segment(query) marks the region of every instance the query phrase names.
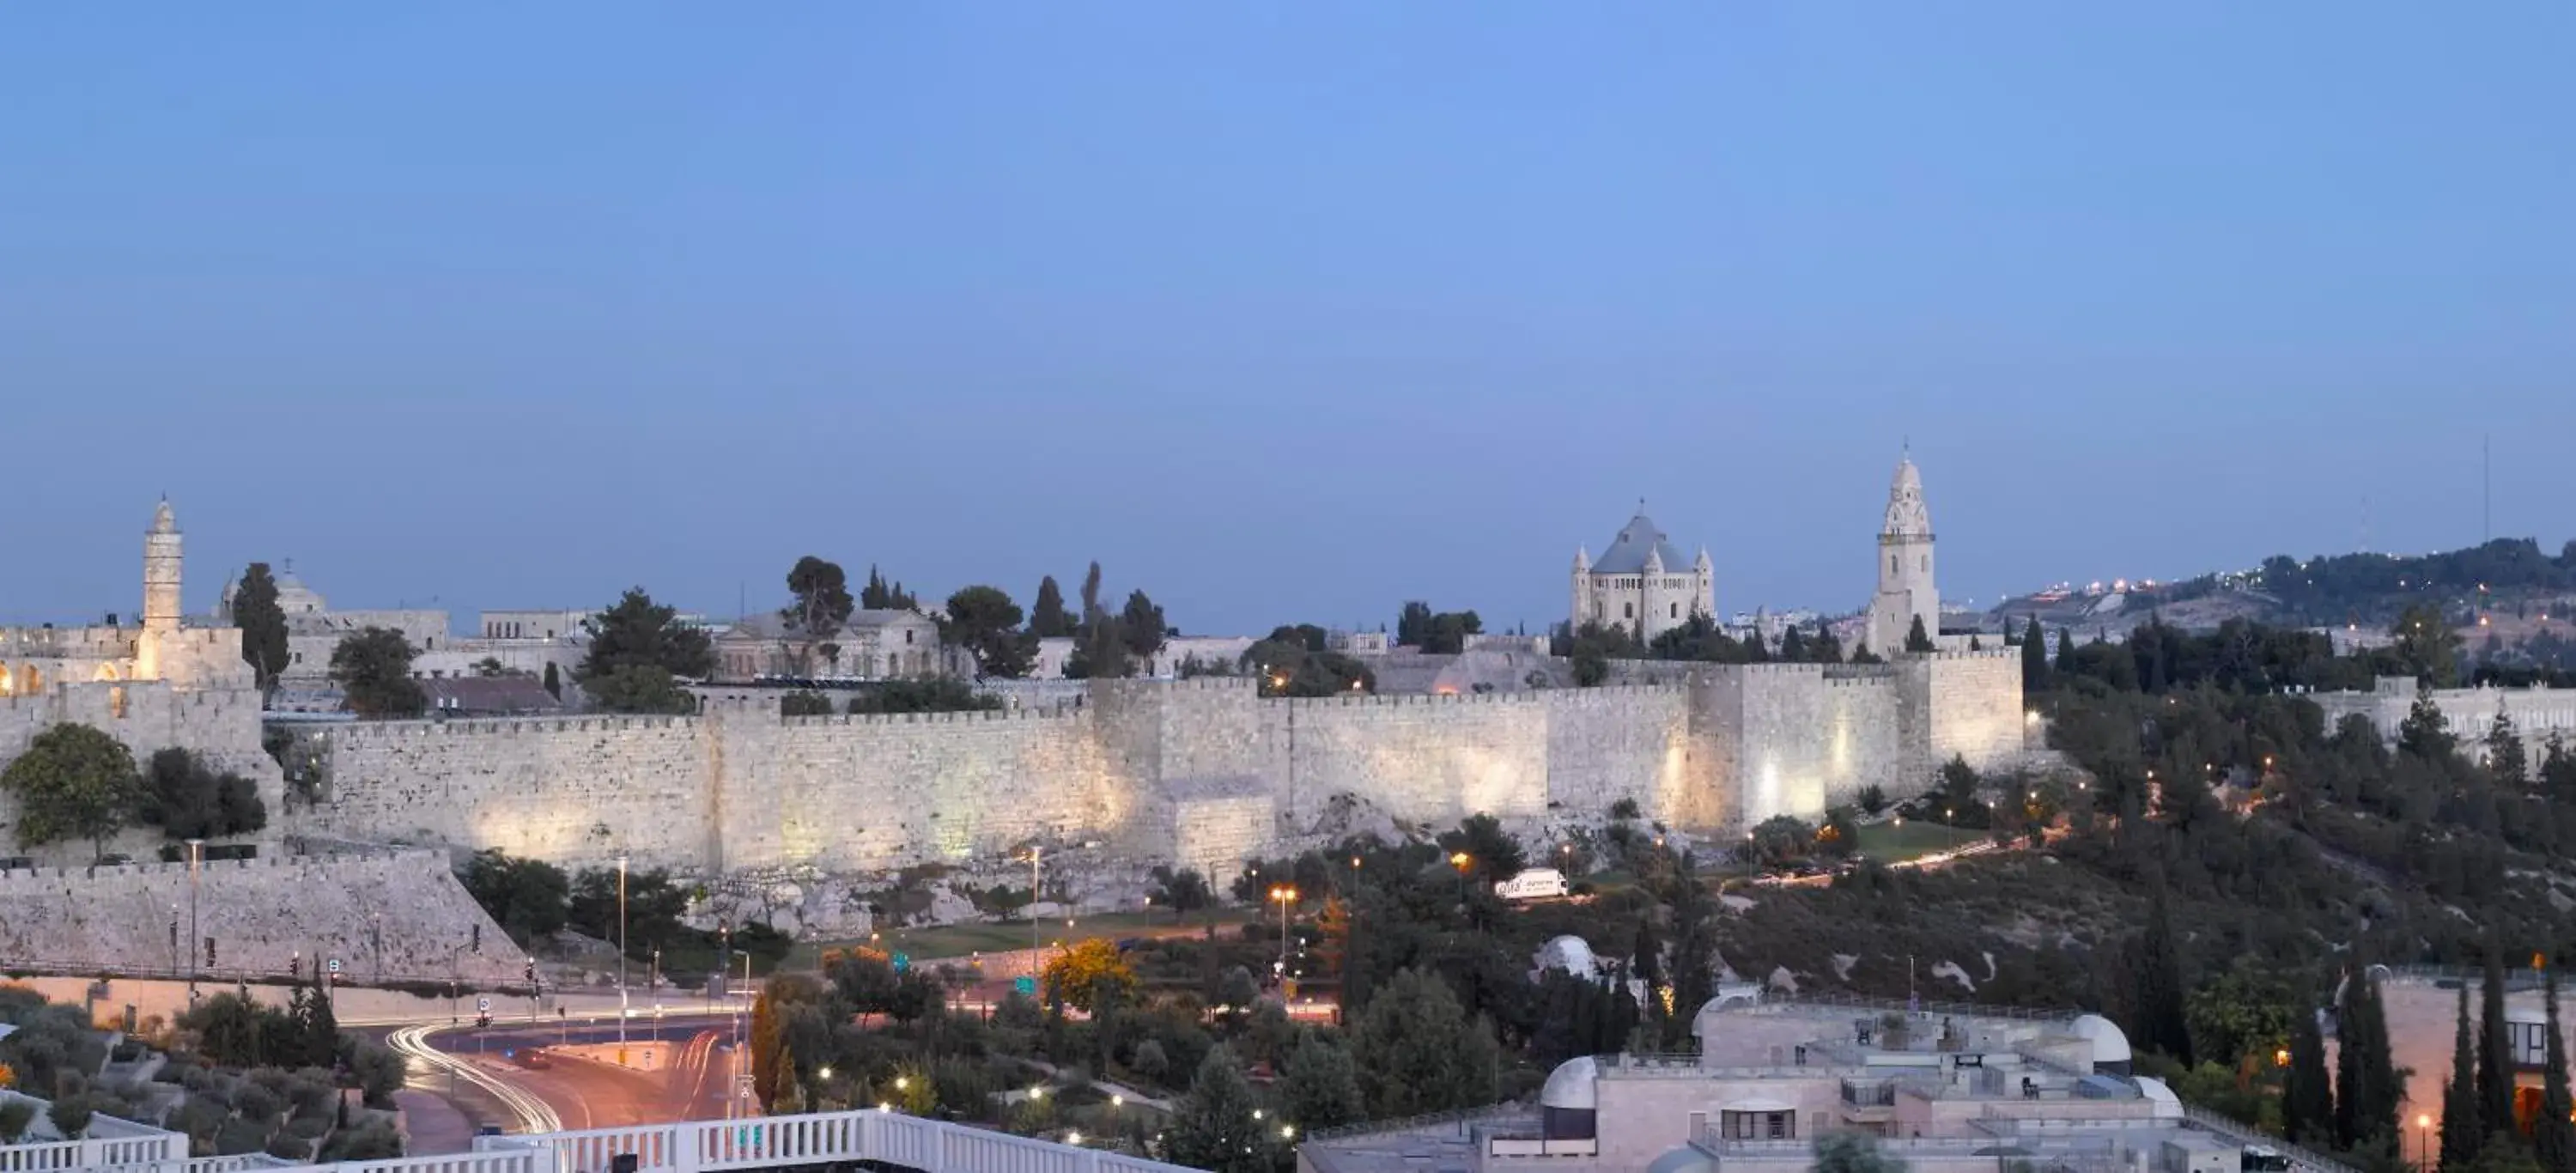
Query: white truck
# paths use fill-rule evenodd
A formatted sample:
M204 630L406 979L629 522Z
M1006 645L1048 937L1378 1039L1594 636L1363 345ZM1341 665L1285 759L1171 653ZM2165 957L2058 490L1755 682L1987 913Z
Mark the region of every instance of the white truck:
M1551 868L1525 869L1509 879L1495 884L1495 893L1501 898L1507 900L1523 900L1567 896L1570 890L1568 881L1559 870Z

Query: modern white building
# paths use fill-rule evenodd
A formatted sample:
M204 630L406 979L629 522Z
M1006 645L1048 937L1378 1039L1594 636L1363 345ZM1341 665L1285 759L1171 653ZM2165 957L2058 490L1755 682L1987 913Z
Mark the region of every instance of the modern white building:
M1973 1006L1921 1006L1839 998L1778 998L1749 983L1728 985L1695 1017L1700 1053L1683 1057L1617 1055L1571 1059L1551 1074L1533 1107L1506 1108L1472 1121L1351 1132L1307 1141L1298 1158L1303 1173L1395 1173L1426 1168L1494 1173L1801 1173L1813 1165L1815 1139L1830 1132L1868 1133L1883 1151L1922 1173L1989 1173L2016 1160L2049 1169L2190 1173L2287 1166L2283 1151L2185 1106L2158 1080L2129 1075L2129 1044L2116 1026L2097 1016Z

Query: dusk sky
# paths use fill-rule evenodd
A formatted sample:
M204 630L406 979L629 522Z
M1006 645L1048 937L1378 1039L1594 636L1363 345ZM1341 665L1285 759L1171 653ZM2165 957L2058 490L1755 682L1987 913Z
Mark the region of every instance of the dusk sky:
M1116 594L1144 586L1191 633L1389 622L1406 597L1535 628L1564 617L1574 547L1602 550L1642 497L1677 545L1715 556L1719 609L1862 606L1892 465L1910 438L1939 535L1944 594L1986 601L2062 578L2174 575L2360 545L2413 552L2479 540L2481 436L2493 434L2493 531L2560 545L2576 528L2568 460L2576 420L2576 4L2528 2L2029 3L665 4L0 5L1 620L75 619L135 609L142 528L166 491L188 535L191 609L249 559L286 560L339 606L583 606L637 582L689 609L774 608L798 554L881 566L929 594L992 581L1025 603L1043 572L1073 587L1095 557Z

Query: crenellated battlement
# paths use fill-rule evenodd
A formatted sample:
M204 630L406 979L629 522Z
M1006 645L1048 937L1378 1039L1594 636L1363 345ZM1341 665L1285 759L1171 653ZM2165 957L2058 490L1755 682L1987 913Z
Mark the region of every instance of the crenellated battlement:
M906 725L962 725L1072 721L1084 719L1086 710L1077 706L1062 706L892 714L820 714L779 718L780 725L789 729L828 727L872 727Z
M572 717L481 718L461 720L364 721L326 727L325 733L335 742L358 743L372 738L393 740L439 736L451 737L668 730L693 733L706 721L701 717L668 715L609 715Z

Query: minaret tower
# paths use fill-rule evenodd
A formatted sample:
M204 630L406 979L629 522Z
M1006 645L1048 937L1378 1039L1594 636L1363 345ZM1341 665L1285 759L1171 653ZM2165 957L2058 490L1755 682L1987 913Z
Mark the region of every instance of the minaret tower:
M1868 637L1870 651L1887 658L1902 652L1915 620L1920 619L1927 635L1938 635L1939 598L1935 584L1934 539L1919 472L1908 454L1901 457L1894 476L1878 546L1878 587L1871 607Z
M171 506L165 496L158 505L145 539L143 574L142 634L136 645L136 677L147 681L162 678L162 643L176 643L181 624L182 538Z

